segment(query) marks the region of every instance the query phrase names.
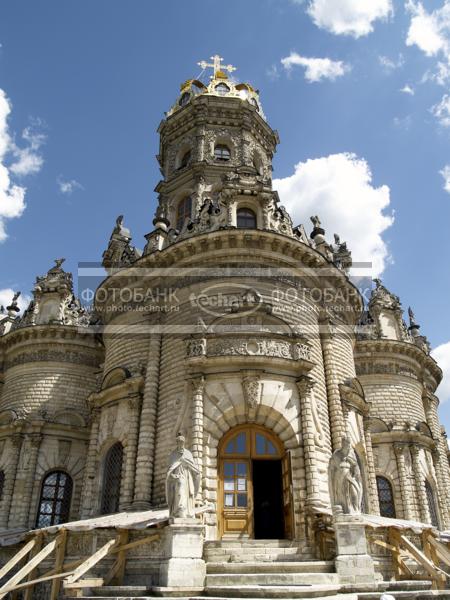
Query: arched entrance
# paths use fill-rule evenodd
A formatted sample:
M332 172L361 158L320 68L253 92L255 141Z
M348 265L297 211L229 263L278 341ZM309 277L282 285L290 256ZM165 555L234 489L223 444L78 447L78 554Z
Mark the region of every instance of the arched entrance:
M280 539L293 537L292 492L290 456L278 438L266 428L255 425L242 425L232 429L223 437L219 445L219 496L218 500L219 532L221 537L247 536L258 539Z

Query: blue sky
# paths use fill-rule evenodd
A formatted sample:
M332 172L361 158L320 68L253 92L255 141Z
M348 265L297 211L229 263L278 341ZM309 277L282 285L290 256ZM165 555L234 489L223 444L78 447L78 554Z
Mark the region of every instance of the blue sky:
M447 230L450 217L450 154L450 101L447 95L450 82L450 0L432 0L423 5L413 0L247 0L131 0L64 0L19 0L0 3L0 156L3 167L0 171L1 302L5 302L11 289L29 293L36 275L46 272L55 257L66 256L66 268L76 273L78 261L99 261L117 216L123 213L138 248L144 245L143 236L151 230L156 194L152 191L160 177L155 157L158 151L157 126L178 95L180 82L200 74L197 62L218 53L238 68L234 77L258 87L269 123L279 131L281 141L274 163L274 176L284 204L310 230L311 209L320 215L330 239L335 231L347 240L356 261L372 256L385 284L402 298L404 307L413 306L418 321L450 373L449 247ZM442 407L442 415L450 426L450 402ZM443 400L450 396L450 383L446 383L441 394Z

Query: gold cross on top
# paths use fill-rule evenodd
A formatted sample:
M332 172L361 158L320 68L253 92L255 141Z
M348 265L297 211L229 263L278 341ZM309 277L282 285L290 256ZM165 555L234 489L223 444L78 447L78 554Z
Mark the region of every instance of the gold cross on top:
M218 72L225 71L231 72L237 69L231 65L222 65L221 63L224 59L217 55L213 55L215 56L210 57L213 63L208 63L205 61L198 62L198 65L203 69L210 68L214 68L214 78L216 78Z

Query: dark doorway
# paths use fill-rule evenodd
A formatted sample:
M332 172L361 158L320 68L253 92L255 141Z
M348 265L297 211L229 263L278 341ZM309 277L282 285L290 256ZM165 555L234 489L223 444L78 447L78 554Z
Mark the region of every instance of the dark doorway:
M280 460L252 460L253 474L254 529L254 535L255 539L284 539L283 508L282 473Z

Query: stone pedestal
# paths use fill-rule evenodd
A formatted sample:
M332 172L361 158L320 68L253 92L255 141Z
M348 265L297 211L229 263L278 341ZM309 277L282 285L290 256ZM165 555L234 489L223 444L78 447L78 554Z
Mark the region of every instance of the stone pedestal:
M164 529L164 540L163 559L160 566L159 583L159 588L179 588L184 590L191 589L197 591L204 586L206 571L206 567L203 557L203 534L204 526L195 519L181 519L177 518L171 520L169 525Z
M373 561L371 557L368 553L364 522L360 515L356 515L334 514L334 526L336 534L337 554L335 561L336 572L339 574L341 584L358 584L371 583L375 582L375 574Z

